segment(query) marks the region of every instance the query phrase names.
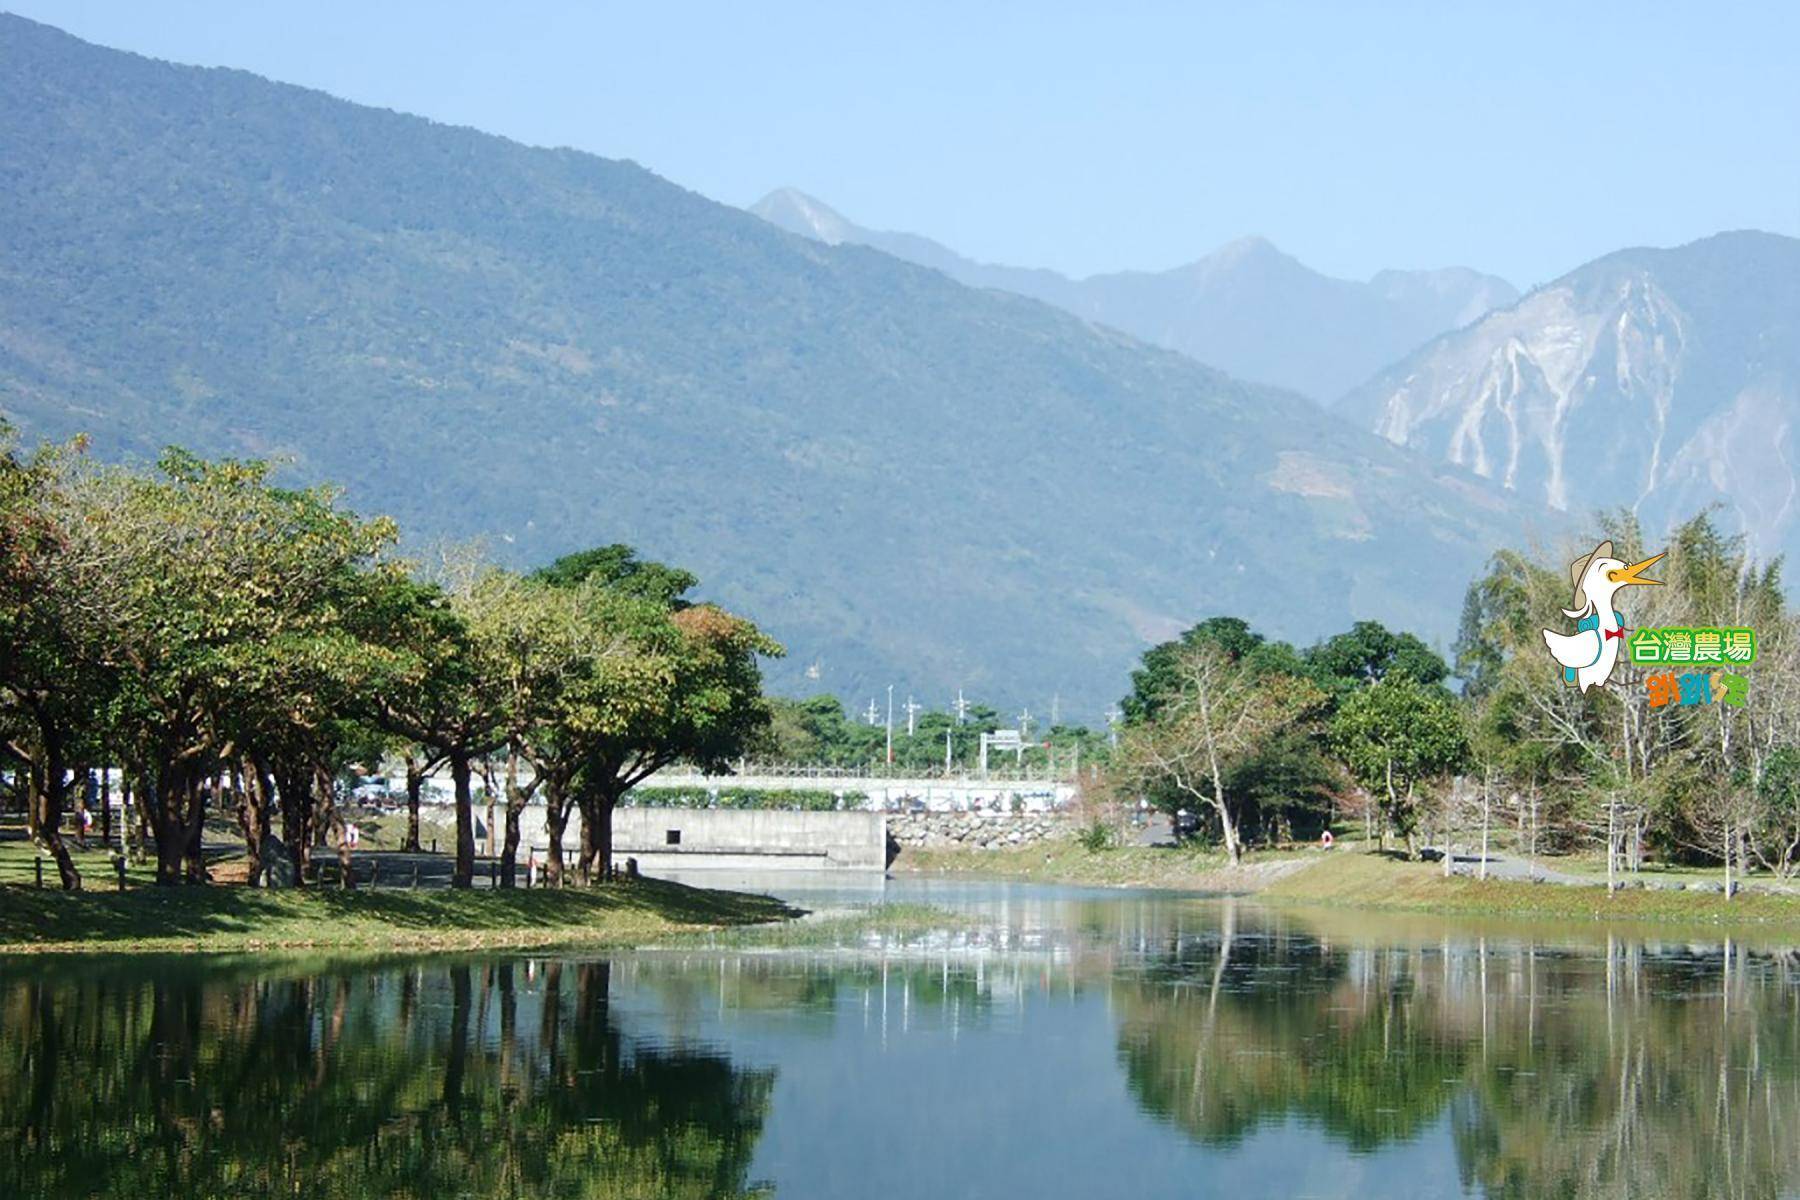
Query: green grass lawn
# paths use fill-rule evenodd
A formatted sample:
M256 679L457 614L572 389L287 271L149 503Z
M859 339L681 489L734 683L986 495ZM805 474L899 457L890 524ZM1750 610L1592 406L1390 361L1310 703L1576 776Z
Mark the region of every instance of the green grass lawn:
M1382 854L1350 851L1322 855L1317 863L1272 883L1262 894L1266 899L1311 904L1477 916L1517 915L1536 918L1662 922L1693 924L1790 924L1800 928L1800 897L1747 892L1729 899L1721 894L1633 889L1609 893L1602 887L1478 879L1462 875L1446 878L1437 864L1409 862Z
M1245 854L1240 865L1233 867L1221 849L1195 844L1180 846L1123 846L1091 851L1071 838L993 850L950 848L905 848L893 867L893 871L939 874L965 873L998 878L1115 887L1140 887L1215 892L1246 892L1259 890L1271 876L1296 865L1295 860L1318 852L1310 849L1250 851Z
M708 890L645 879L588 889L428 891L317 888L268 890L229 886L136 888L123 892L99 890L76 893L16 886L0 886L0 953L59 951L241 951L288 948L347 950L418 950L630 944L679 932L782 920L799 914L774 898Z
M1240 866L1233 869L1218 850L1200 847L1125 847L1093 851L1070 839L1002 850L906 849L893 869L938 874L967 874L1034 881L1252 894L1277 902L1469 916L1517 916L1552 919L1610 920L1707 925L1800 925L1800 897L1751 891L1729 899L1718 893L1632 889L1609 894L1603 888L1444 876L1437 863L1416 863L1343 845L1329 853L1312 846L1248 852ZM1639 879L1716 883L1722 878L1716 869L1647 869ZM1557 858L1544 861L1555 870L1604 880L1604 862Z

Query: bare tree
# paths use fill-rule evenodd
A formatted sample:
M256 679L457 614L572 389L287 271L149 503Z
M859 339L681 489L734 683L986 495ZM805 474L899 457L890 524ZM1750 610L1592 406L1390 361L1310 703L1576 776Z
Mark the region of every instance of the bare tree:
M1165 785L1212 812L1230 862L1241 860L1242 848L1238 816L1225 786L1225 774L1278 731L1318 703L1320 693L1307 682L1279 673L1258 672L1249 662L1212 643L1183 646L1175 666L1173 685L1163 697L1155 718L1129 730L1120 747L1124 770L1149 786Z

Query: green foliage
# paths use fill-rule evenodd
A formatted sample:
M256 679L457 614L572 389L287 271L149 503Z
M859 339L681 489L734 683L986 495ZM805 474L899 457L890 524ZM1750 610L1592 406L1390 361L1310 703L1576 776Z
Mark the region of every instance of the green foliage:
M1078 834L1077 839L1082 848L1092 853L1099 853L1112 848L1115 844L1115 836L1112 827L1102 821L1096 820L1091 822Z
M624 804L649 808L698 808L810 811L831 811L841 809L859 809L867 803L867 793L855 790L783 789L758 789L722 787L713 792L701 787L647 787L639 786L627 793Z
M1426 686L1442 683L1449 671L1442 657L1409 632L1394 633L1376 621L1357 621L1349 631L1331 637L1306 650L1302 657L1309 676L1337 704L1357 689L1390 677L1404 677Z
M887 732L885 721L875 724L851 718L836 696L818 695L802 699L771 698L771 723L766 737L752 750L763 761L855 768L877 767L886 762ZM915 714L912 733L908 733L903 713L897 715L893 738L894 770L926 772L943 769L947 739L953 768L970 769L978 762L980 734L1002 727L1000 717L991 707L972 703L960 724L952 712L927 708ZM1057 725L1046 732L1034 727L1022 761L1033 766L1046 766L1053 755L1059 767L1105 762L1110 748L1105 734L1083 726ZM992 759L993 766L1012 765L1012 755Z
M567 588L583 583L596 584L612 592L658 603L670 607L685 606L684 595L698 585L698 578L689 572L652 561L640 560L632 547L615 544L565 555L532 574L532 578L554 587Z
M1154 720L1163 704L1179 691L1181 663L1195 647L1214 647L1233 661L1242 661L1249 672L1255 676L1301 675L1301 660L1287 643L1269 641L1240 617L1216 616L1198 623L1173 640L1158 645L1143 653L1140 666L1131 673L1132 690L1120 704L1127 723Z
M1370 792L1382 798L1389 817L1401 832L1410 835L1417 823L1418 788L1432 779L1446 776L1464 766L1469 754L1468 730L1453 697L1441 688L1420 684L1408 676L1394 675L1356 691L1340 705L1330 724L1330 740L1354 776Z
M756 659L781 649L748 622L713 605L679 600L692 577L613 545L529 579L481 562L447 563L441 580L418 580L385 555L397 532L391 520L358 518L327 488L296 490L273 484L267 462L209 461L179 449L166 450L154 472L88 464L56 447L22 461L9 442L0 444L0 615L9 638L0 651L0 725L11 757L28 768L34 825L62 867L65 886L79 886L79 874L57 840L65 770L85 762L122 763L146 806L162 882L204 879L197 838L225 776L255 874L278 801L283 839L299 870L321 836L337 841L333 781L350 762L376 760L395 736L449 762L456 781L458 882L472 875L471 768L476 758L502 747L538 768L530 785L508 770L508 819L537 786L563 804L577 776L685 759L713 769L742 752L766 720Z

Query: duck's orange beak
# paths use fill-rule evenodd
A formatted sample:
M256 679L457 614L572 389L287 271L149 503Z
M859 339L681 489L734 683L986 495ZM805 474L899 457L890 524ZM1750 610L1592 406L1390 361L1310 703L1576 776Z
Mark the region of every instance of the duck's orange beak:
M1663 581L1640 577L1640 573L1652 566L1666 555L1666 551L1625 568L1608 572L1609 581L1623 585L1660 585Z

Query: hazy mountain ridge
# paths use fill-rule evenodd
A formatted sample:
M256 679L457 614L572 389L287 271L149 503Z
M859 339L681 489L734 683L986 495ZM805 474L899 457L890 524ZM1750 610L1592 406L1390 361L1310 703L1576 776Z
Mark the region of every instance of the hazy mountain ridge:
M1724 504L1763 555L1800 551L1800 502L1795 471L1800 461L1800 240L1758 232L1725 233L1673 249L1631 249L1611 254L1577 269L1471 326L1430 343L1345 398L1338 411L1395 441L1493 478L1528 497L1581 515L1600 507L1633 507L1654 531L1711 503Z
M1452 629L1463 584L1494 545L1515 540L1530 515L1462 472L1431 468L1289 393L1254 387L1022 297L973 289L866 248L804 241L621 161L529 147L229 71L178 67L88 45L42 25L0 16L0 196L0 409L31 437L93 432L98 454L149 453L174 440L211 454L289 455L294 477L343 482L354 505L395 515L419 537L484 535L516 564L615 539L696 570L707 595L754 615L791 648L775 683L859 695L891 682L929 698L960 686L1005 704L1060 692L1068 711L1092 716L1117 693L1140 646L1211 612L1243 613L1274 634L1308 639L1369 615L1442 637Z
M1327 403L1424 342L1516 299L1518 292L1507 282L1463 267L1431 271L1385 270L1366 282L1338 279L1316 272L1259 237L1242 238L1193 263L1162 272L1126 271L1073 279L1052 271L975 262L926 237L859 227L821 201L795 189L783 187L762 198L750 210L784 229L830 244L859 243L945 273L969 286L1001 289L1036 298L1217 367L1240 378L1291 388Z

